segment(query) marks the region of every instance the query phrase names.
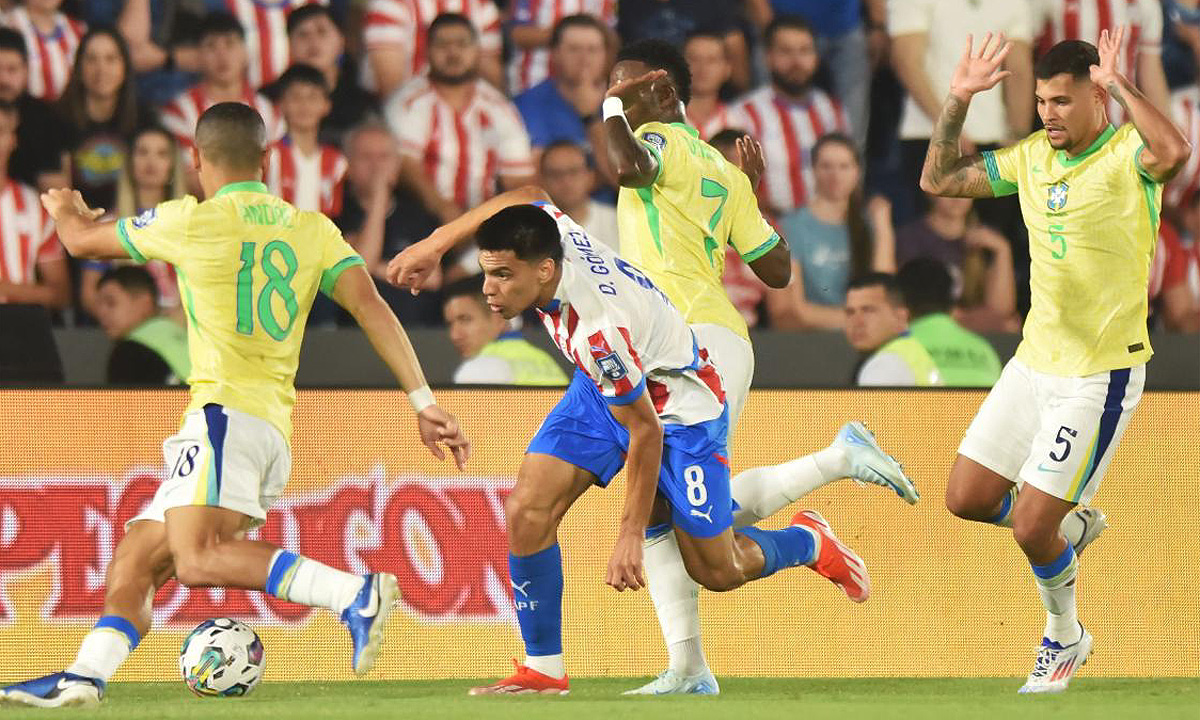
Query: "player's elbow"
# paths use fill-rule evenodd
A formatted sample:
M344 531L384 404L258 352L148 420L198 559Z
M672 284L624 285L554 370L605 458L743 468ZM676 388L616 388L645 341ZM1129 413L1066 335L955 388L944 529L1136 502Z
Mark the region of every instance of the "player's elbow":
M1186 138L1178 137L1165 152L1163 163L1169 168L1168 172L1171 177L1182 169L1189 159L1193 150L1191 143Z
M936 195L941 195L941 188L933 179L928 172L923 169L919 182L919 186L922 191Z

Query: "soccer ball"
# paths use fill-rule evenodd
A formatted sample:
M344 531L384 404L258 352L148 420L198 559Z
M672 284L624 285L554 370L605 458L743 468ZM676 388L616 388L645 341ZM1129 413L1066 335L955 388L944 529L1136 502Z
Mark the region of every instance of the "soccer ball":
M192 692L201 697L220 697L243 696L251 692L261 679L264 663L264 647L257 634L247 624L228 618L216 618L205 621L194 629L184 641L179 660L181 676Z

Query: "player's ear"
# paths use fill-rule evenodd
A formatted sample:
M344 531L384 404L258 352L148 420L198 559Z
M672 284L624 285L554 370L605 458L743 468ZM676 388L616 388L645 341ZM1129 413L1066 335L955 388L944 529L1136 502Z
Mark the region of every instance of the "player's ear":
M192 164L193 169L198 172L201 167L200 153L197 146L193 144L190 149Z

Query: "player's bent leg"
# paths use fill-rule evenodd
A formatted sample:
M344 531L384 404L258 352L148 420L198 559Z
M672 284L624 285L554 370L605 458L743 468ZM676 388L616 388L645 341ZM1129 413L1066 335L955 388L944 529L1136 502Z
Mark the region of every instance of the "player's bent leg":
M960 518L979 522L1010 526L1016 493L1015 482L960 453L955 460L949 477L946 494L946 507L954 515Z
M469 694L565 694L570 691L562 654L562 614L563 578L561 552L557 542L557 528L568 509L597 479L596 475L557 456L538 452L528 452L522 462L516 485L505 500L506 525L510 544L509 569L517 617L526 651L525 663L515 663L514 674L490 684L470 689Z

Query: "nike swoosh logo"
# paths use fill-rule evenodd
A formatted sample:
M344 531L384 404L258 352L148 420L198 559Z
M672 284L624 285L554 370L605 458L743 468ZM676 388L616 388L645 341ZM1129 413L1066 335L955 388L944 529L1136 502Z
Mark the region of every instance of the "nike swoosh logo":
M374 616L378 613L379 605L379 593L374 580L372 580L372 586L370 592L370 599L367 607L358 611L359 615L365 618L369 618Z
M72 687L75 683L65 678L61 678L57 681L56 688L59 690L64 690Z
M1041 472L1060 474L1062 473L1062 471L1048 468L1045 468L1040 462L1037 470Z

